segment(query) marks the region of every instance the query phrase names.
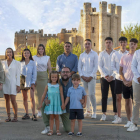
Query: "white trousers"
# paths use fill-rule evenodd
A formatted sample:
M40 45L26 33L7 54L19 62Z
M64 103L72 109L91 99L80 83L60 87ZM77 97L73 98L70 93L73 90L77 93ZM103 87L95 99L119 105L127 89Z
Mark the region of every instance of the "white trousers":
M87 97L87 100L86 111L90 111L90 102L92 104L93 112L96 113L96 100L95 93L96 79L94 78L89 82L85 82L81 77L81 81L82 85L85 89Z

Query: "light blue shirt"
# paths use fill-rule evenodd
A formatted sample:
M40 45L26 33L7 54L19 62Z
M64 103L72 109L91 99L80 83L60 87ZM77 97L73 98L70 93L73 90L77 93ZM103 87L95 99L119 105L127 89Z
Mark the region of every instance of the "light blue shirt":
M37 76L37 71L35 62L32 60L31 59L27 65L25 65L25 61L21 62L21 75L24 75L25 77L25 87L31 87L31 84L35 84Z
M83 107L80 101L82 98L82 97L86 95L85 89L79 85L77 89L76 90L73 86L68 89L67 97L70 97L70 109L83 109Z
M58 56L57 59L57 63L56 68L58 72L61 72L62 68L65 67L69 67L72 72L73 70L76 74L78 70L78 57L74 54L70 53L67 57L64 52L63 54Z

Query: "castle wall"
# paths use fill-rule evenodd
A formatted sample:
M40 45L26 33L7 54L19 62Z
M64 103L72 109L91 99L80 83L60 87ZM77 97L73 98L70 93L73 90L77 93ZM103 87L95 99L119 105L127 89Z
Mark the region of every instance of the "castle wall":
M91 17L91 34L92 48L94 51L98 51L99 49L99 15L97 14L93 15Z
M121 6L117 6L114 4L108 4L108 11L110 12L107 12L107 2L103 1L99 3L99 12L96 12L96 8L92 8L91 3L84 3L83 8L83 10L81 10L80 21L78 30L77 32L76 28L72 28L72 30L61 29L61 32L56 35L46 34L43 35L43 29L37 31L31 30L25 32L25 30L20 30L20 33L16 32L15 34L15 38L14 42L16 50L19 48L24 48L22 47L26 46L26 41L28 45L37 47L40 44L46 45L47 41L48 40L52 38L58 38L60 42L65 42L69 41L73 44L80 44L81 46L82 52L84 48L84 40L87 39L91 39L92 43L92 49L97 52L103 51L105 48L105 38L109 36L113 38L113 47L117 47L118 45L118 38L120 37L121 29L121 12L122 8Z

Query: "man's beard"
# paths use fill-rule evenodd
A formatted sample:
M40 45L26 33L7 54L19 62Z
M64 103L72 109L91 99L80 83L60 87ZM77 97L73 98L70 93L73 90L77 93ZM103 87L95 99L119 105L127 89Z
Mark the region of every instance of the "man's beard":
M61 77L62 79L62 81L68 81L69 79L69 77L65 78Z

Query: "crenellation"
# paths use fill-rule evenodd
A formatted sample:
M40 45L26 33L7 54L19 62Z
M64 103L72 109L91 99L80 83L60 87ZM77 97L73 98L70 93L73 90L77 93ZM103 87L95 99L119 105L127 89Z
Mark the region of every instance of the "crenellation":
M30 33L34 33L34 29L30 29L29 32Z
M87 13L91 12L91 3L87 2L88 3L84 3L84 12Z
M48 37L51 37L53 35L49 34L48 33Z
M61 33L66 33L66 29L64 27L62 30L61 28Z
M25 33L25 28L24 30L20 30L19 34L20 33Z
M81 11L81 16L83 16L83 8Z
M16 50L20 50L20 46L25 46L26 44L31 45L36 47L40 44L42 44L46 45L47 41L51 38L58 38L60 42L64 42L69 41L73 44L79 44L81 45L81 49L83 49L84 45L84 40L88 38L89 39L91 39L92 43L92 49L96 51L97 52L103 51L105 47L104 44L104 39L108 36L112 37L114 41L113 42L115 48L118 44L118 38L120 37L121 29L121 15L122 7L120 6L116 6L116 4L109 4L105 1L103 1L99 3L99 10L97 13L96 8L91 6L92 4L88 2L84 3L83 8L84 9L81 9L80 17L80 21L78 31L75 27L70 30L66 30L66 28L62 28L59 34L43 34L43 29L39 29L38 31L34 31L34 29L30 29L29 31L21 30L19 32L15 31L15 37L14 42ZM107 5L108 5L108 10L110 12L107 12Z
M103 1L99 3L99 8L101 13L106 13L107 11L107 2L105 1Z
M116 4L108 4L109 13L114 14L115 14Z

